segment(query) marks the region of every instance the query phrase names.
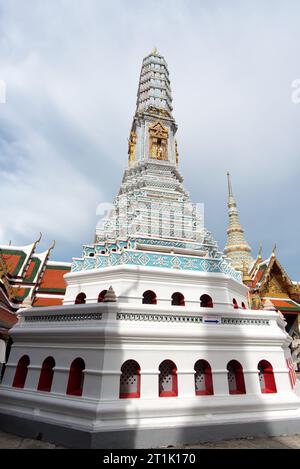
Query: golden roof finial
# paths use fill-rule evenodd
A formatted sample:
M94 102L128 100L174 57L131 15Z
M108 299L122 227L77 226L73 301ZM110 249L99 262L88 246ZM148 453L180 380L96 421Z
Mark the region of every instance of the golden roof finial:
M157 48L155 47L154 47L151 53L151 54L156 55L158 54Z
M42 237L42 233L40 231L38 239L36 240L34 244L35 244L35 246L41 241Z
M33 251L31 252L34 252L37 245L41 240L42 236L42 234L40 231L38 239L34 242L33 247Z
M52 243L53 244L49 247L48 252L48 256L50 253L54 248L56 244L56 242L54 239Z
M272 256L275 257L275 254L277 247L276 243L275 243L272 250Z

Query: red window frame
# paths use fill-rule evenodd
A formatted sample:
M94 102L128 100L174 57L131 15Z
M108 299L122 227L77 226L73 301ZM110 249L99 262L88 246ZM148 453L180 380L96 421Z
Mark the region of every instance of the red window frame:
M205 360L201 359L196 362L194 366L195 374L195 394L198 395L214 395L213 386L212 373L210 364ZM205 384L205 390L196 390L196 376L199 371L200 367L202 368L204 376ZM199 365L199 367L197 370L197 365Z
M171 360L167 359L162 362L161 363L159 367L159 397L177 397L178 395L178 384L177 369L176 364ZM172 365L171 373L172 379L172 389L171 391L167 391L161 390L161 369L162 365L166 362L169 362L171 368Z
M140 398L141 375L141 371L139 363L134 360L128 360L124 362L121 368L122 373L120 377L120 387L119 398ZM128 366L130 361L131 362L135 362L136 366L136 370L137 374L135 375L137 378L137 389L135 392L127 393L121 393L121 383L122 375L125 371L124 369L122 372L122 368L127 364Z

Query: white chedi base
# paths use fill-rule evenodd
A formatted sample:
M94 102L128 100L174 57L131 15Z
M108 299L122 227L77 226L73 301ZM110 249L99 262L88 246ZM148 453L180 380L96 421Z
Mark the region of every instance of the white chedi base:
M299 417L300 400L292 388L286 360L289 356L289 337L284 330L284 324L276 312L235 309L225 300L242 293L245 287L221 274L199 275L197 284L191 281L191 273L174 272L171 279L164 271L165 283L155 276L150 287L156 291L159 305L141 304L141 292L149 284L151 272L129 286L133 270L126 268L122 275L111 267L109 274L96 283L96 273L90 272L86 283L81 272L80 285L92 299L99 290L112 284L118 297L124 297L127 290L128 302L73 305L22 310L22 318L12 330L13 345L0 391L0 413L88 432L118 432L131 429L137 432L148 429L165 430L163 442L168 443L168 430L174 429L233 423L268 421ZM192 306L170 306L159 298L170 298L169 294L180 281L186 300L202 293L201 282L213 284L214 308L200 308L199 304ZM128 360L135 360L140 366L140 398L119 399L121 367ZM165 360L171 360L177 367L178 396L159 397L159 366ZM195 395L195 363L201 359L207 361L211 366L213 385L213 395ZM71 362L78 357L85 361L84 380L82 396L66 395ZM229 394L227 363L235 359L242 365L246 394ZM273 367L277 393L262 394L258 372L258 362L267 360ZM42 364L49 355L56 360L51 392L37 391ZM12 386L18 362L23 355L29 355L30 362L24 388L20 389ZM65 301L70 303L79 274L72 274ZM205 323L212 317L216 323ZM119 282L113 277L118 274Z
M132 304L139 308L145 291L150 290L156 293L158 305L169 307L171 300L173 292L181 292L185 299L185 307L181 312L189 312L186 308L193 307L198 313L203 311L199 308L201 295L207 294L212 297L214 306L232 311L233 297L241 307L242 301L247 306L247 298L248 288L228 275L221 273L204 272L164 268L144 267L132 265L120 265L99 269L95 269L69 273L64 276L67 286L63 305L73 305L78 294L84 292L86 296L86 303L93 304L97 302L99 293L103 290L107 290L112 285L119 302ZM212 315L215 309L209 310Z

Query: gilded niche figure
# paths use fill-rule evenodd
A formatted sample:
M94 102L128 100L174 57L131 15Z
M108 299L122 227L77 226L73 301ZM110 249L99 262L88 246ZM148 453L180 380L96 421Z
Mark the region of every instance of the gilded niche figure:
M167 152L168 136L168 129L163 126L159 121L153 123L153 124L149 126L149 130L150 152L150 157L159 160L167 160L168 158Z
M128 159L129 163L131 163L135 161L135 154L137 138L136 132L132 131L131 130L130 137L128 140Z
M178 147L177 140L175 140L175 149L176 161L177 166L179 162L179 156Z

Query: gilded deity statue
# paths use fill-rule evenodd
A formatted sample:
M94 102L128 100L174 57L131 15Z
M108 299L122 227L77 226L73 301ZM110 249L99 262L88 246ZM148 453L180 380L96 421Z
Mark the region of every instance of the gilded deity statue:
M175 149L176 161L177 166L179 162L179 156L178 147L177 140L175 140Z
M157 158L158 160L162 160L163 158L163 154L161 145L160 144L157 148Z
M151 158L159 160L167 160L168 158L167 154L168 136L168 129L162 125L158 120L152 124L149 128L150 153Z
M135 161L135 154L137 138L136 132L132 131L131 130L130 137L128 140L128 159L129 163L131 163Z

